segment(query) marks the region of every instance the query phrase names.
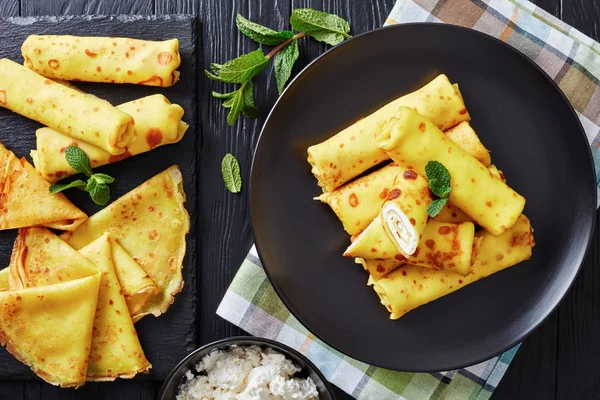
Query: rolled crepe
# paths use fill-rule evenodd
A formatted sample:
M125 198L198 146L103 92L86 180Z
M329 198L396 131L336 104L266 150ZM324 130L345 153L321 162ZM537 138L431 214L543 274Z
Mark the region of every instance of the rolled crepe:
M383 204L393 187L394 179L403 169L394 162L378 170L329 192L324 193L316 199L328 204L343 224L345 230L351 235L362 232L373 220L379 213Z
M136 140L128 146L122 154L115 156L95 146L62 134L51 128L41 128L36 131L36 140L37 150L31 151L31 156L38 171L47 181L54 183L61 179L77 173L67 162L62 153L66 147L73 145L80 147L89 157L92 168L116 162L135 155L149 151L156 147L177 142L182 139L188 127L187 123L181 121L184 111L182 107L176 104L171 104L167 98L159 93L116 106L120 110L125 112L133 117L135 121L135 132Z
M369 273L369 285L372 285L376 281L405 264L411 265L412 256L405 260L380 260L356 258L355 262L362 265L365 270ZM471 259L469 265L470 266L475 262L477 254L482 242L482 237L475 237L471 240L473 243L471 254ZM467 273L461 273L456 270L456 268L437 268L438 269L445 269L459 273L464 276L471 272L469 266ZM430 251L426 246L423 248L424 254ZM435 268L426 264L420 265L429 268ZM447 253L451 256L447 259L451 262L452 253ZM441 260L442 256L437 258Z
M49 190L50 184L41 177L30 163L24 158L19 159L0 143L0 230L40 225L63 230L73 230L87 218L86 214L75 206L61 193L52 194Z
M150 41L125 38L61 36L49 35L30 35L24 42L21 49L27 67L40 74L49 78L76 81L119 83L128 83L163 87L172 86L179 78L178 68L181 62L177 39L162 41Z
M471 119L457 87L453 86L445 75L440 75L422 88L395 100L343 130L324 142L308 147L308 161L312 167L312 172L318 180L318 184L326 191L331 191L370 168L390 158L385 152L377 147L375 140L375 134L379 129L381 124L390 119L397 111L400 106L411 107L431 120L442 130L446 130L459 123Z
M465 121L444 132L448 137L467 153L471 155L487 167L491 164L491 159L489 150L483 145L478 136L468 122Z
M495 165L492 164L488 166L488 169L492 175L503 181L505 184L506 182L506 180L504 175L502 171L498 169Z
M450 202L459 208L485 229L495 235L500 235L514 224L524 208L525 199L499 179L492 175L489 170L473 157L462 150L431 122L408 107L401 107L397 118L393 118L377 135L378 146L387 152L392 159L400 164L407 163L418 173L425 176L425 166L430 160L440 161L450 171L452 191L449 196Z
M428 220L427 207L432 200L427 181L412 170L405 170L397 175L386 200L380 212L367 228L360 234L356 238L344 253L344 256L372 259L391 259L407 257L413 254L416 250Z
M114 155L122 154L134 138L134 125L132 117L124 112L113 107L106 102L93 96L89 96L64 85L59 84L7 59L0 59L0 105L28 118L39 122L64 134L97 146Z
M386 198L395 177L401 169L397 164L391 163L376 171L341 186L332 191L321 194L317 199L329 205L339 218L347 232L351 235L357 234L364 230L379 212L382 205ZM455 131L459 133L463 131L467 134L452 134L458 140L457 144L468 153L476 157L483 155L489 160L489 152L483 148L479 139L468 123L465 121L445 132ZM434 218L443 222L456 222L473 221L459 209L450 203ZM497 170L492 164L489 171L497 174Z
M404 265L378 280L371 282L382 303L391 313L391 319L396 319L416 308L439 298L501 270L517 264L530 258L535 244L529 219L522 215L513 226L497 237L483 230L476 233L482 240L470 274L465 277L448 270L438 270L409 265Z
M374 258L364 251L360 253L354 251L355 257L365 260L362 264L376 280L403 264L409 264L442 270L448 269L464 276L469 274L473 262L474 234L474 224L470 222L452 223L445 223L434 220L430 220L424 230L419 244L415 252L406 258L397 253L394 258L380 259ZM372 230L373 237L377 233L380 247L389 248L394 244L386 242L391 241L383 229Z

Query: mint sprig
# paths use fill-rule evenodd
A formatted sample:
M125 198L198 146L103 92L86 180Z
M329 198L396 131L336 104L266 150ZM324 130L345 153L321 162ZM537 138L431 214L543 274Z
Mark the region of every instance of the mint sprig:
M279 95L281 94L290 78L295 63L299 56L299 50L297 40L305 36L310 36L317 40L331 45L335 45L350 37L350 25L343 19L335 15L311 9L294 9L291 14L290 23L299 33L288 30L276 31L251 21L238 14L236 18L236 25L243 34L262 45L271 46L276 46L272 51L265 55L260 49L240 56L222 64L210 63L210 70L205 70L205 74L210 80L241 85L235 91L226 93L212 92L213 97L224 100L223 107L230 109L227 118L229 125L233 125L242 113L247 118L255 118L260 114L254 103L252 79L268 67L271 58L275 57L275 66L274 71Z
M428 216L436 217L441 211L448 201L448 197L452 190L451 183L451 177L449 172L443 164L437 161L430 160L425 167L425 171L428 181L428 185L431 191L439 198L430 203L427 209Z
M68 164L78 172L83 174L88 178L87 182L80 179L75 180L69 183L57 183L50 185L49 190L52 193L57 193L72 188L76 188L89 193L92 200L98 205L106 205L110 199L110 189L108 185L114 182L114 178L106 174L100 173L93 173L88 156L83 150L76 146L68 146L65 150L65 157Z
M221 167L223 180L226 187L231 193L238 193L241 191L242 183L240 168L238 161L231 153L227 153L223 158Z

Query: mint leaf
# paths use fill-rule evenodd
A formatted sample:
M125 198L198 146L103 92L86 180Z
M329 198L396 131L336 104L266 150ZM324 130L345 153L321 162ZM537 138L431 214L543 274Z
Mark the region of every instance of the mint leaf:
M436 217L440 212L446 204L448 200L447 198L439 198L430 203L427 208L427 212L430 217Z
M83 191L86 186L86 182L82 180L76 180L72 182L67 184L63 183L55 183L51 185L50 184L49 191L52 193L57 193L67 189L73 188L77 188Z
M262 71L267 67L269 60L260 49L258 49L222 64L213 74L205 69L205 74L211 79L231 83L244 83L250 80L256 75Z
M212 92L212 96L216 98L223 99L228 99L234 96L236 96L235 95L237 91L230 92L226 93L220 93L213 91Z
M221 78L217 75L214 74L207 70L204 70L205 74L209 79L222 82L226 82L227 83L228 81Z
M221 167L222 171L223 180L226 187L231 193L238 193L241 191L242 183L239 164L237 160L231 153L227 153L223 158Z
M429 187L433 193L437 196L441 198L447 198L450 193L452 189L450 185L451 176L449 172L443 164L437 161L429 161L425 167L425 171L428 181Z
M100 182L93 178L88 179L88 184L85 190L89 193L93 201L98 205L102 206L107 204L110 198L110 190L107 184Z
M236 24L239 30L245 35L251 39L261 44L269 46L275 46L294 36L294 32L283 30L285 31L278 32L248 20L238 13L236 16Z
M100 173L96 173L91 177L102 183L109 184L114 182L114 178L106 174Z
M335 15L313 9L307 8L305 9L293 9L290 19L290 23L295 30L305 33L315 39L326 43L330 45L337 45L347 38L352 37L349 35L350 27L347 21Z
M225 102L224 101L223 106L230 109L227 118L227 123L231 126L236 122L239 117L239 115L242 111L244 106L243 91L243 86L237 91L236 91L235 95Z
M222 66L221 64L211 63L210 66L211 71L216 74L218 74Z
M83 150L76 146L68 146L65 150L65 154L66 160L70 166L78 172L90 177L93 173L92 169L90 165L89 158Z
M255 105L253 97L253 83L250 81L243 85L243 97L244 105L242 111L243 115L247 118L254 118L258 117L259 113L258 109Z
M277 86L279 95L283 92L285 86L291 75L292 69L295 62L299 56L298 40L293 40L280 51L275 56L274 69Z

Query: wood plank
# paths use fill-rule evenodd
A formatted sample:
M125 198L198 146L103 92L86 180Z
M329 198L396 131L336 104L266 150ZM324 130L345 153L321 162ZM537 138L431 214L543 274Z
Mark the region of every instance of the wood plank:
M589 253L580 273L568 295L559 307L559 315L557 379L557 398L570 398L585 399L598 398L600 394L600 371L592 355L600 353L600 307L600 268L600 213L596 222L596 230Z
M0 1L0 17L19 16L20 14L20 5L19 0L2 0L4 1Z
M522 344L506 373L493 395L494 400L508 399L512 400L536 398L550 400L555 398L555 381L556 359L557 331L558 313L554 312L545 323L527 338Z
M156 14L184 14L197 15L198 6L198 2L194 0L155 0L155 10Z
M559 309L558 349L557 360L557 384L556 388L557 398L600 398L600 370L591 357L600 351L600 306L600 288L598 284L600 280L600 226L597 219L596 229L589 254L575 283L568 296L562 303ZM562 0L562 19L567 23L596 40L600 40L600 3L592 0Z
M539 7L550 13L558 18L560 18L561 13L562 9L561 2L563 0L530 0ZM567 2L572 0L566 0Z
M561 0L563 5L562 8L562 17L563 21L596 40L600 40L600 2L596 0Z
M268 71L261 73L255 80L255 100L262 113L259 118L252 120L241 118L232 128L226 124L226 111L218 100L211 97L210 91L232 90L233 86L213 82L205 79L199 93L202 121L202 138L199 171L201 186L206 189L200 191L200 219L202 223L201 242L201 257L199 301L199 311L201 319L198 325L198 345L204 344L228 336L243 334L240 329L221 320L215 314L216 309L248 251L252 241L247 198L252 154L262 125L267 113L278 96L270 67ZM198 74L212 62L220 63L257 49L258 45L238 32L235 26L235 16L238 12L250 19L274 29L286 29L290 11L288 0L263 1L237 0L233 6L231 1L200 0L198 11L202 19L203 62L199 67ZM224 187L221 175L221 159L228 152L234 154L240 162L244 186L241 194L231 194Z
M116 1L92 0L76 0L56 1L46 0L42 1L36 0L21 0L21 11L23 16L54 15L88 15L101 14L105 15L114 14L154 14L153 0L138 0Z

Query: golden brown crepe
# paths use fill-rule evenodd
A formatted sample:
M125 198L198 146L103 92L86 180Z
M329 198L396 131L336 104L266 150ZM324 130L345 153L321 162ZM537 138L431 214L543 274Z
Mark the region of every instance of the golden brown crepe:
M93 324L100 278L100 272L91 276L50 285L0 292L0 343L16 358L30 367L34 372L48 383L63 387L78 387L85 383L92 333Z
M431 122L408 107L401 107L397 117L392 118L388 124L377 135L377 145L399 164L409 163L417 173L425 175L425 165L432 160L440 162L450 171L452 191L449 196L449 201L459 208L485 229L495 235L499 235L514 224L524 208L525 199L499 179L492 175L489 170L472 156L466 153Z
M5 267L4 269L0 270L0 291L5 291L10 289L9 276L9 267Z
M441 222L431 219L427 224L415 253L405 258L400 254L396 253L394 257L371 257L368 252L360 253L354 252L355 257L371 275L376 280L403 264L408 264L422 266L428 268L443 270L448 269L464 276L469 275L473 261L474 235L474 224L470 222L450 223ZM376 231L380 235L376 237L380 247L392 250L393 243L386 234L385 230L380 228L377 231L373 229L371 234L374 238Z
M73 230L83 222L87 217L81 210L76 207L61 193L53 194L49 192L49 183L42 178L31 164L24 158L20 160L0 143L0 230L39 225L65 230Z
M162 41L151 41L126 38L104 37L81 37L62 35L30 35L24 42L21 49L26 66L43 76L70 81L125 83L165 87L172 86L179 78L179 68L181 61L177 39Z
M152 367L145 356L128 310L127 305L114 269L111 246L112 241L107 233L93 242L79 250L79 253L95 264L102 273L95 318L87 374L87 381L111 381L117 378L133 378L138 372L147 372Z
M376 281L370 280L382 303L391 312L391 319L396 319L416 308L453 292L465 286L530 258L535 244L530 223L526 216L521 215L513 226L497 237L483 230L476 233L476 236L482 238L471 273L465 277L448 270L438 270L409 265L404 265Z
M131 116L115 108L108 103L93 96L89 96L76 90L43 77L25 67L6 59L0 59L0 106L43 124L71 137L90 143L114 155L122 154L135 138L134 133L134 123Z
M336 214L344 226L345 230L351 235L357 234L364 230L377 215L391 187L393 180L402 167L395 163L391 163L382 168L343 185L329 192L325 192L315 199L328 204ZM445 132L450 137L466 152L477 158L487 158L489 164L489 152L482 145L478 137L470 126L469 122L465 121ZM448 204L434 219L444 222L458 222L471 221L473 220L452 204ZM496 167L490 164L490 172L498 174Z
M109 234L111 239L112 256L115 272L123 292L130 315L136 315L142 307L147 303L151 295L157 294L159 290L157 286L147 274L120 245L113 234Z
M432 201L427 181L412 170L406 169L397 175L390 190L386 200L377 216L362 233L357 236L345 252L344 256L356 258L390 260L407 257L414 254L416 250L428 220L427 207Z
M318 184L326 191L331 191L370 168L390 158L385 152L376 146L375 135L381 125L394 116L400 106L412 107L429 119L441 129L446 130L463 121L468 121L470 117L458 88L450 82L445 75L441 75L420 89L395 100L343 130L325 141L308 148L308 161L312 167L312 172L318 180Z
M391 163L386 166L367 175L346 184L330 192L324 193L315 199L328 204L338 217L342 223L346 231L351 235L362 232L373 220L379 213L383 204L392 188L395 177L404 170L395 163Z
M488 169L492 175L506 183L506 180L504 175L502 171L498 169L495 165L492 164L488 166Z
M467 153L471 155L487 167L491 164L491 159L489 150L484 146L471 126L467 121L464 121L459 124L444 132L445 134L463 150Z
M159 288L159 293L151 297L144 307L132 316L134 322L145 315L150 314L157 316L166 311L173 302L175 295L181 291L183 284L181 270L186 247L185 237L189 229L189 217L184 207L185 196L182 185L182 177L178 167L172 166L123 196L91 217L74 232L66 232L60 237L76 249L82 248L107 232L113 233L119 243L144 270Z
M14 243L9 268L9 280L11 290L49 285L77 279L96 274L98 270L93 264L83 257L75 250L52 232L42 227L34 227L32 228L21 228Z
M55 130L47 127L41 128L36 131L36 142L37 150L31 150L31 156L38 172L48 181L54 183L63 178L78 173L67 162L62 153L66 147L73 145L82 148L90 159L90 163L92 168L116 162L135 155L149 151L156 147L179 142L183 137L189 125L181 120L185 111L178 104L171 104L166 97L160 94L156 94L122 104L115 107L134 117L136 140L127 147L124 153L117 156L112 155L98 147L62 134Z

